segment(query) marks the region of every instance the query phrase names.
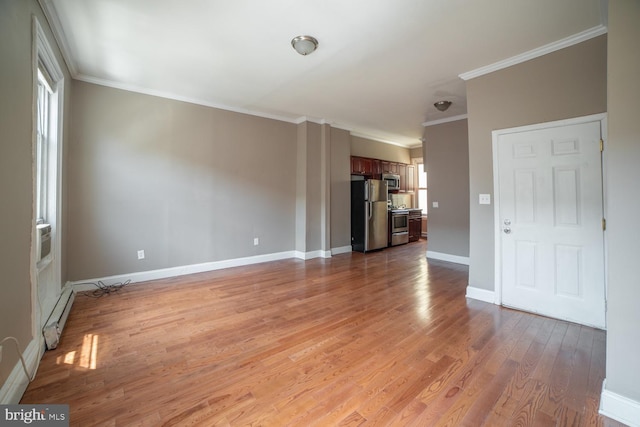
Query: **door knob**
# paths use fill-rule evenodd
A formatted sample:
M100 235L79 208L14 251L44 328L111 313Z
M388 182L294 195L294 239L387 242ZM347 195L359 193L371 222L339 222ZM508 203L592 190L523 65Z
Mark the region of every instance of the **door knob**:
M505 234L510 234L511 232L511 228L509 227L505 227L503 230Z

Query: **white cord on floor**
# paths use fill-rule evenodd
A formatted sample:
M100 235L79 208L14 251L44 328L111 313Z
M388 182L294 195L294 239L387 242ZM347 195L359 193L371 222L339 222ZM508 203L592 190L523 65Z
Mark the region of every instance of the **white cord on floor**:
M15 337L9 336L0 341L0 345L4 344L5 341L11 340L15 343L16 349L18 354L25 374L30 382L32 382L34 378L32 378L28 371L27 367L22 354L20 351L20 347L19 342Z

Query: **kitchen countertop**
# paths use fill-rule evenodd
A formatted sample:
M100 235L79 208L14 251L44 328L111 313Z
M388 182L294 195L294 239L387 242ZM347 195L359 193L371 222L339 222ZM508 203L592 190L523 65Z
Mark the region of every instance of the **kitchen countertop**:
M422 212L422 209L420 208L390 208L389 207L388 212L392 213L397 212L402 212L413 213Z

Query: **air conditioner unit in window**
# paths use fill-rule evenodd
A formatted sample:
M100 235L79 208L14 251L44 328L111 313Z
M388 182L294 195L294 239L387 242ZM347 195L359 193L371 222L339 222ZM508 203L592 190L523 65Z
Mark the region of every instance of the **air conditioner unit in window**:
M47 256L51 251L51 224L37 224L36 243L37 253L36 260L37 262L41 260Z

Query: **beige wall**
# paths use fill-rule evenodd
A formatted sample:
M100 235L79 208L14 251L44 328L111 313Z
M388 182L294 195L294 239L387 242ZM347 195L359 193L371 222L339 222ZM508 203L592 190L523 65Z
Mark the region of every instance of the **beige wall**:
M418 158L423 158L423 152L422 145L419 147L409 149L409 154L411 159Z
M34 182L32 177L33 169L32 139L33 87L32 56L32 16L35 15L44 31L64 73L65 85L65 122L63 132L63 148L67 143L69 115L70 78L46 20L36 0L5 0L0 3L0 57L2 61L0 67L0 121L0 198L2 205L0 212L0 269L2 276L0 283L0 339L9 336L18 338L23 352L32 339L32 318L30 261L31 251ZM7 342L0 365L0 381L6 381L13 367L20 362L11 344ZM63 281L66 274L64 267L64 254L65 246L63 241Z
M493 199L492 131L494 130L588 115L606 111L606 81L607 63L606 36L601 36L579 44L512 67L467 81L469 141L470 203L470 259L469 284L474 287L494 291L494 242L493 205L478 205L478 193L490 193Z
M351 156L355 156L366 157L409 164L410 162L410 157L409 150L410 149L394 145L351 135Z
M469 153L467 119L426 127L424 132L426 157L425 162L428 178L428 200L429 204L428 215L428 251L443 254L465 257L469 256ZM434 201L438 202L439 208L431 207Z
M606 390L633 400L637 408L640 403L640 370L638 366L640 343L638 339L638 326L640 322L640 287L638 283L638 250L640 239L640 224L638 220L640 209L640 190L637 184L640 180L640 82L640 51L637 46L640 39L640 3L636 0L616 0L609 2L608 67L608 141L605 153L606 163L607 235L608 257L608 302L607 323ZM640 424L640 415L633 420L634 424Z
M296 125L288 123L119 90L76 81L73 86L74 117L69 153L69 205L67 216L69 221L68 264L69 280L80 280L293 250L295 229L296 159ZM140 249L145 249L146 259L138 261L135 252ZM253 245L254 236L260 239L259 247Z

